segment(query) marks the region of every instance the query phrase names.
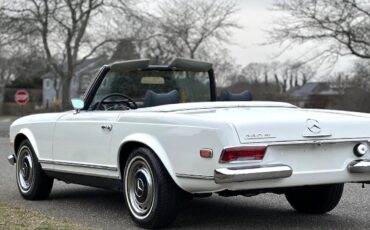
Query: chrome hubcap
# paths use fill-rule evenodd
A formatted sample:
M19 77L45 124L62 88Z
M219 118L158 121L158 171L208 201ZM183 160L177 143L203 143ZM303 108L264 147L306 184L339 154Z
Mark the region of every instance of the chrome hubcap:
M137 156L132 159L127 167L127 171L125 177L125 189L127 202L132 214L139 219L143 219L147 217L152 209L155 201L155 195L156 191L154 185L153 174L150 167L148 163L143 157Z
M16 168L17 172L17 179L19 187L20 188L22 192L28 192L30 189L34 179L34 164L32 156L30 149L26 146L25 146L20 149L18 156L17 164Z

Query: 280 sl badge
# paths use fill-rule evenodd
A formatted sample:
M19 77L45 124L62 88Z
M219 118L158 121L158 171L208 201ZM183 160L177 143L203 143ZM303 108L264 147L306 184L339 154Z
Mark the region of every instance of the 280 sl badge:
M265 139L276 138L270 135L272 134L267 134L259 133L257 134L249 134L245 135L245 139L247 140L248 139Z

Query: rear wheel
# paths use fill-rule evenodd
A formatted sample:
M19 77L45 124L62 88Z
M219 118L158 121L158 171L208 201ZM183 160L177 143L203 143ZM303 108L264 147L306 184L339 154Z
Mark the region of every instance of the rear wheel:
M21 144L17 152L16 171L16 176L18 188L21 194L25 199L30 200L35 200L46 199L49 195L51 191L53 184L53 179L47 176L41 168L41 166L38 161L31 144L28 140L24 140Z
M176 208L182 192L173 181L164 167L151 149L140 147L133 151L128 158L124 172L124 186L125 200L132 218L140 227L149 228L156 228L165 227L172 223L176 216Z
M322 214L330 211L334 209L338 204L342 196L344 184L335 184L333 185L329 185L315 186L309 187L295 188L290 190L285 194L287 199L291 206L299 212L313 214Z

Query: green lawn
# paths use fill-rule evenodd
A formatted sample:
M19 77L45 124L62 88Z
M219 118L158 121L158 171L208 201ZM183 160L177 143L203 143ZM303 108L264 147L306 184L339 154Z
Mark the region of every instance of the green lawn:
M38 212L15 207L11 205L0 203L0 229L9 230L92 230L92 229L69 223L68 222L54 219L55 218L48 217Z

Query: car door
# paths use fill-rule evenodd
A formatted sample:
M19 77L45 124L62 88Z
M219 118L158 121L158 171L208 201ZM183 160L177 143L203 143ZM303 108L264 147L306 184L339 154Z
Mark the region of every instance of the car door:
M82 111L78 113L74 112L68 113L60 118L56 123L53 141L53 152L54 170L69 173L74 173L86 175L115 177L118 175L116 155L109 155L112 136L114 132L115 123L119 115L118 111Z

